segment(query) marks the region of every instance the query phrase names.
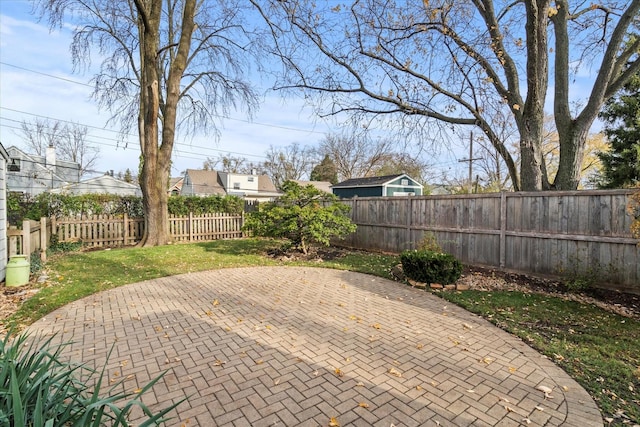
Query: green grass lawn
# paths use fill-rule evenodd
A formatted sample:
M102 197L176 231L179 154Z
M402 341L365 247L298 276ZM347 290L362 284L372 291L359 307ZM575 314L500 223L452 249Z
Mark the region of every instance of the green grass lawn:
M488 319L500 327L521 338L527 343L552 359L586 389L597 402L605 418L614 418L612 425L640 424L640 322L609 313L595 306L568 301L561 298L513 291L489 292L465 291L461 292L437 292L440 296ZM149 248L118 249L54 254L46 265L52 279L37 294L24 303L16 314L5 321L11 325L27 325L61 306L94 293L126 284L165 276L220 268L279 265L278 261L266 255L268 250L276 248L279 244L268 240L242 239ZM399 262L397 256L372 253L355 252L322 263L293 261L286 265L301 265L352 270L388 278L390 268Z

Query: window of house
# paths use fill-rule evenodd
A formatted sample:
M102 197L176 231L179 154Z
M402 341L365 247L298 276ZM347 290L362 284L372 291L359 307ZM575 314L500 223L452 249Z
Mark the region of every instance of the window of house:
M402 179L401 181L401 185L405 186L409 185L409 183L408 179Z
M236 189L240 189L240 183L238 182L234 182L233 184L233 188Z
M254 182L254 177L248 177L248 182Z

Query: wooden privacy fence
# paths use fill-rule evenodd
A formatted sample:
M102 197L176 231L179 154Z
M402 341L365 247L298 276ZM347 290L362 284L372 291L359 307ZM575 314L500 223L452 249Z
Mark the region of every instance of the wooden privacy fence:
M633 219L626 209L631 192L627 190L595 190L591 191L511 193L383 198L356 198L343 201L352 207L351 218L358 226L358 230L346 239L345 244L356 248L397 252L407 249L414 249L426 233L432 233L442 248L467 264L493 267L517 272L569 277L574 279L593 280L599 285L640 294L640 249L629 231Z
M39 253L41 260L46 261L46 249L49 244L49 237L51 234L51 222L48 218L43 218L39 221L27 220L23 221L21 230L15 226L10 226L7 230L7 240L9 245L8 256L11 257L15 255L25 255L29 256L33 253Z
M58 242L82 242L83 246L94 247L105 247L133 245L140 241L144 232L144 220L140 218L129 218L127 214L120 216L96 215L82 218L70 218L52 219L52 231ZM187 217L169 216L169 233L172 241L177 242L207 241L242 237L243 214L236 215L232 214L217 213L197 216L191 214Z

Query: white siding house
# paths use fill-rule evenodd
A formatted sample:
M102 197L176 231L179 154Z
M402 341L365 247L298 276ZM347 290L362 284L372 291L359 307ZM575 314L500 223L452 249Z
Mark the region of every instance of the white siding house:
M9 159L8 153L0 142L0 281L4 280L6 276L6 269L8 256L7 243L7 218L6 199L7 191L6 178L7 162Z

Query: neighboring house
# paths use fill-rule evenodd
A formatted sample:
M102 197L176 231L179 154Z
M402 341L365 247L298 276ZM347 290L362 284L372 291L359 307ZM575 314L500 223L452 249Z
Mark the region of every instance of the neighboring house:
M187 169L185 174L180 193L182 195L209 196L216 195L225 196L226 192L221 180L218 172L210 170L203 170Z
M218 172L218 175L227 194L237 196L250 201L271 201L281 196L271 179L267 175L247 174L243 174L223 172Z
M0 142L0 281L3 281L6 277L6 270L8 255L8 251L7 228L8 230L7 217L6 197L7 193L6 182L7 162L9 161L9 155Z
M6 150L9 157L7 168L7 190L11 192L16 192L35 196L41 193L67 185L80 182L81 174L80 163L66 161L57 159L54 147L48 147L45 156L32 155L25 153L13 145Z
M411 195L419 196L423 195L423 186L415 180L404 174L393 175L363 178L352 178L332 186L333 193L341 198L364 197L408 196Z
M330 182L326 181L308 181L298 180L294 180L292 181L303 187L307 186L308 185L312 185L317 189L324 192L332 194L332 185Z
M49 191L52 193L62 193L74 195L93 194L109 194L121 196L142 196L140 186L122 181L108 174L81 181L74 184L69 184L59 188Z
M181 194L181 190L183 185L184 179L184 177L174 177L169 179L169 187L167 191L168 195L177 195Z

